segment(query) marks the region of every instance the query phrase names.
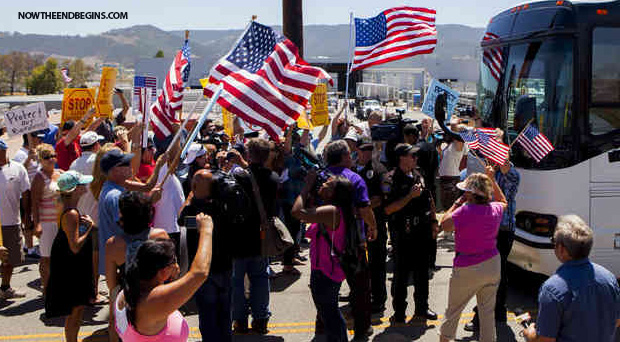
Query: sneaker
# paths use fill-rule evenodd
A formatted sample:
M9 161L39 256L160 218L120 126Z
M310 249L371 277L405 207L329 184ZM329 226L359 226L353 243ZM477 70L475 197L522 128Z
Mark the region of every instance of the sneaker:
M479 331L479 324L478 324L473 320L469 322L464 326L464 330L468 332L474 332L474 333Z
M0 297L4 299L22 298L26 297L26 293L21 291L15 290L14 288L10 288L6 290L3 290L5 291L0 290Z

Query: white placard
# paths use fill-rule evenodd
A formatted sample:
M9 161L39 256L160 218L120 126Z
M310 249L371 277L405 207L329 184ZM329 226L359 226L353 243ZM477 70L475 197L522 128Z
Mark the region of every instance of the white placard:
M422 108L422 112L430 116L435 119L435 102L438 95L442 93L446 93L447 97L446 112L446 121L450 120L452 113L458 102L460 94L458 91L454 90L440 82L435 79L432 79L427 91Z
M17 136L36 131L45 129L49 127L47 113L43 102L33 104L17 108L4 112L4 122L6 126L8 134L11 136Z

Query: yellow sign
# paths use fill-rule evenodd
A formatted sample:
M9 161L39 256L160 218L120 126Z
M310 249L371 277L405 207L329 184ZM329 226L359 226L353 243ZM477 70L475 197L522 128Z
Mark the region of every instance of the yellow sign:
M298 128L303 129L312 130L314 127L308 118L306 111L304 110L299 116L297 120L297 124Z
M62 104L61 124L69 120L73 120L76 121L81 119L95 103L95 88L65 88ZM88 125L90 121L85 124Z
M208 84L209 83L208 78L202 78L204 79L199 79L200 85L201 83L202 88L206 88Z
M324 83L319 83L316 88L314 92L311 97L310 101L311 105L311 114L312 124L315 126L323 126L329 124L328 105L327 100L327 85Z
M99 91L97 95L96 106L96 117L103 117L112 118L112 114L114 107L112 103L113 89L116 84L117 69L112 67L103 67L101 77Z
M233 137L234 133L234 124L233 126L234 120L234 114L230 113L230 112L223 108L222 109L222 117L224 129L225 133L231 138Z

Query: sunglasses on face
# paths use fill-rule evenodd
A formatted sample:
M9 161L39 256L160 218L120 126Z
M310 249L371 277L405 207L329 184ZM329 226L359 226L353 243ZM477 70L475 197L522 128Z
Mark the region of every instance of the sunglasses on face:
M48 160L56 158L58 156L55 154L50 154L52 155L47 155L42 157L43 160Z

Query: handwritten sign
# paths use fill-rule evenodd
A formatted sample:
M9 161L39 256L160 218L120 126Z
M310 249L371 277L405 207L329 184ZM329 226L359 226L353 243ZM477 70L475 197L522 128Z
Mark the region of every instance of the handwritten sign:
M422 108L422 112L430 116L434 119L435 117L435 103L436 99L439 94L446 93L447 97L446 114L446 121L450 120L452 113L457 105L460 94L459 92L454 90L440 82L435 79L432 79L427 91Z
M95 103L95 88L65 88L62 105L61 125L68 120L72 120L76 121L81 119ZM90 121L85 124L88 125Z
M311 97L310 101L311 105L311 123L315 126L323 126L329 124L328 106L327 97L327 84L323 83L319 83L316 88L314 92Z
M4 119L8 134L11 136L17 136L44 129L48 127L47 113L43 102L33 104L4 112Z
M112 118L112 113L114 108L112 102L112 91L116 84L117 69L113 67L103 67L100 82L99 91L97 95L96 104L96 117L103 117Z
M222 107L222 119L225 133L230 137L234 137L234 124L233 126L234 120L234 114L233 114Z

